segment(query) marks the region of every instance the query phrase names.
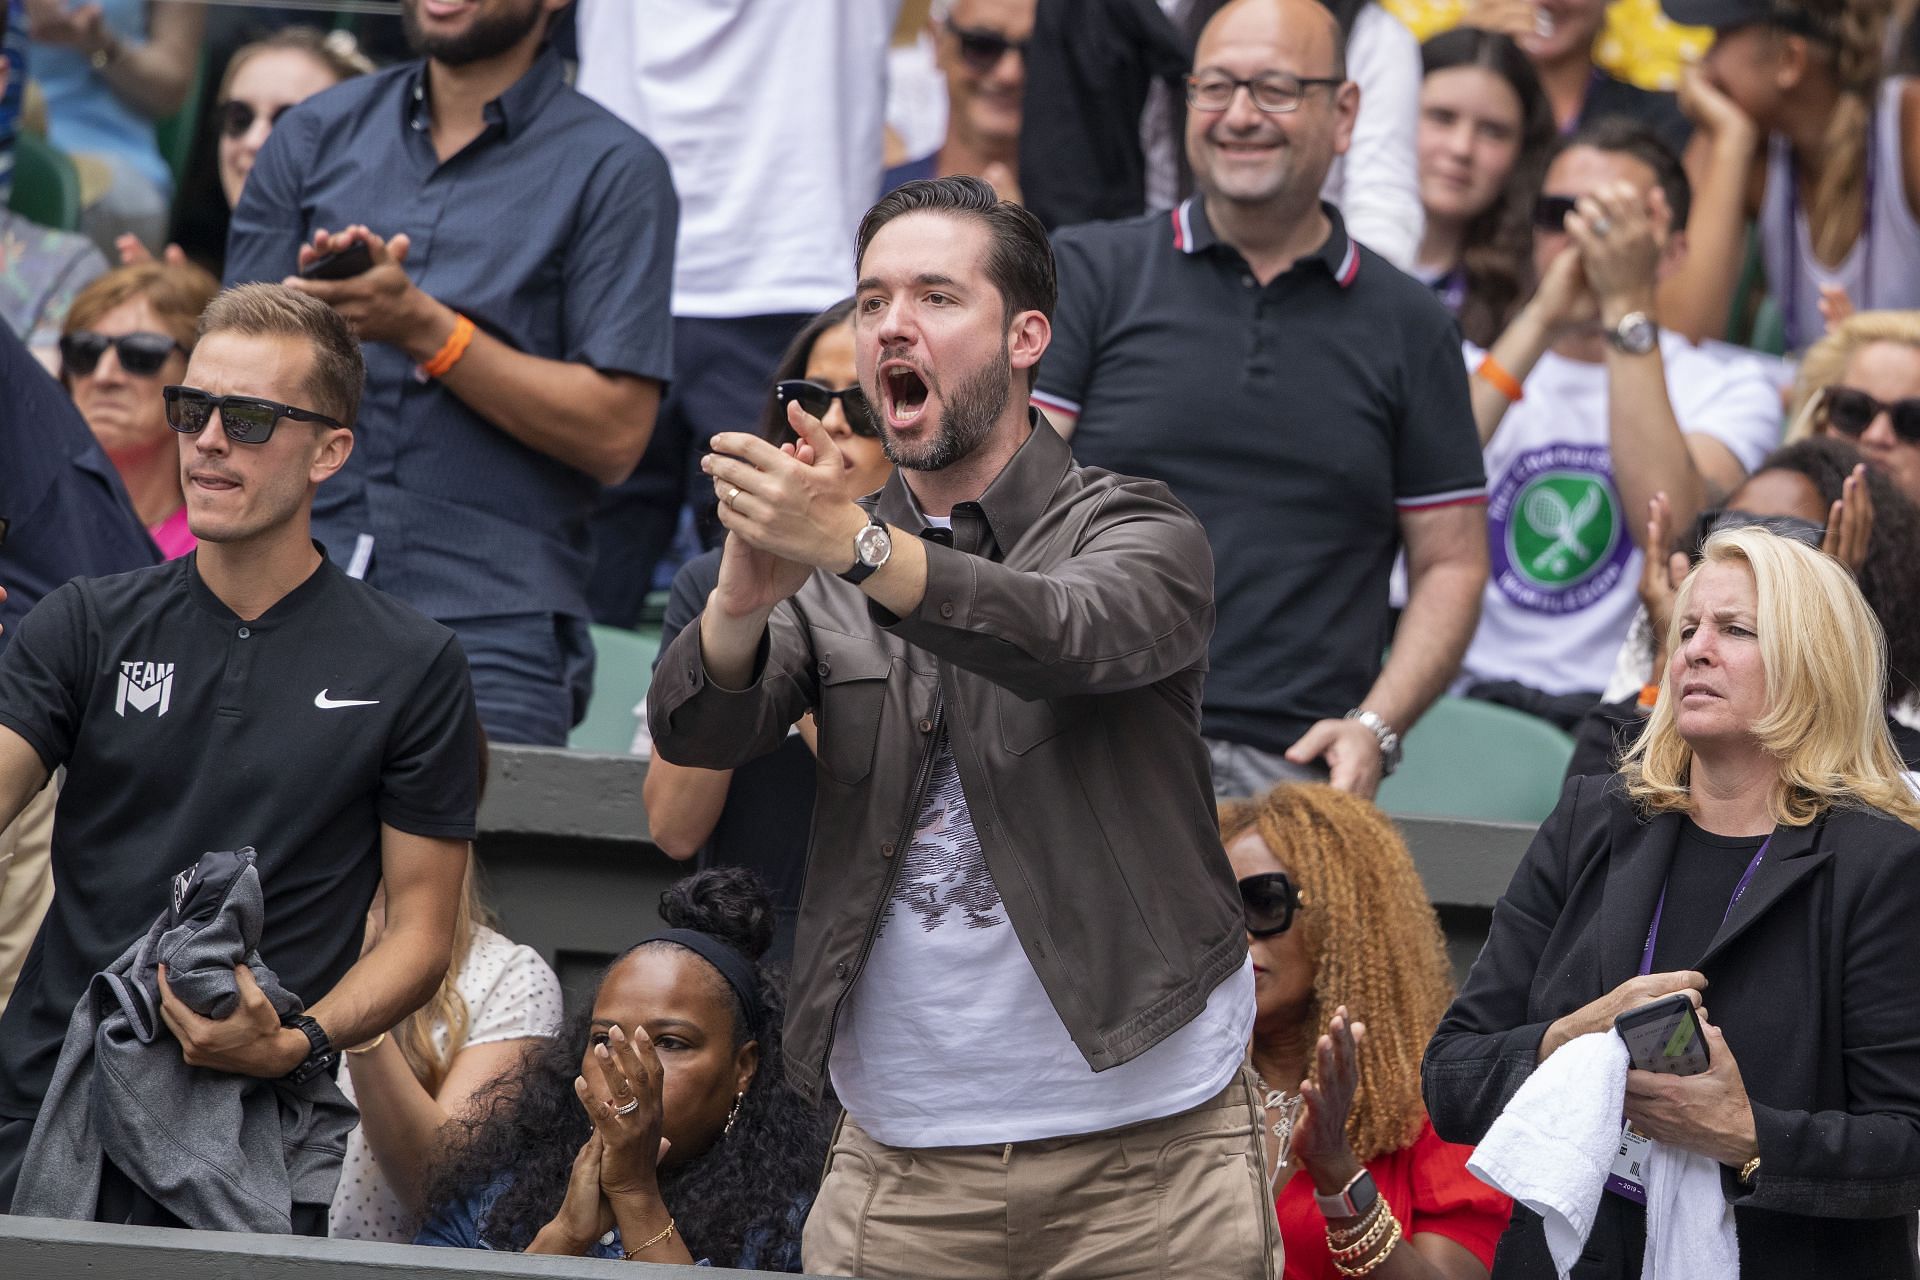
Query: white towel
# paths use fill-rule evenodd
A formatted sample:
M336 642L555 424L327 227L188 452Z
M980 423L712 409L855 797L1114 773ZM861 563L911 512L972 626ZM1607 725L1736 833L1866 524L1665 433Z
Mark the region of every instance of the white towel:
M1641 1280L1735 1280L1740 1271L1733 1210L1723 1195L1719 1165L1707 1157L1654 1142L1649 1151L1647 1169L1648 1234Z
M1620 1144L1628 1053L1624 1043L1612 1030L1580 1036L1555 1051L1520 1087L1467 1162L1469 1172L1542 1216L1547 1244L1560 1280L1567 1278L1594 1224L1607 1175Z

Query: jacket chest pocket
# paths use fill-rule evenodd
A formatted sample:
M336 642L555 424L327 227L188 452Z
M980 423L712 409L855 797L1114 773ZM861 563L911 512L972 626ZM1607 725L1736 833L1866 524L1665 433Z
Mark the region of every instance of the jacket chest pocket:
M1058 735L1071 717L1052 701L1043 698L1030 700L1022 699L1002 689L995 691L994 697L998 710L1002 746L1013 755L1025 755L1035 747Z
M817 713L819 762L831 776L841 783L856 784L864 780L871 770L893 664L892 656L875 647L850 645L821 652L816 668L819 685L819 704Z

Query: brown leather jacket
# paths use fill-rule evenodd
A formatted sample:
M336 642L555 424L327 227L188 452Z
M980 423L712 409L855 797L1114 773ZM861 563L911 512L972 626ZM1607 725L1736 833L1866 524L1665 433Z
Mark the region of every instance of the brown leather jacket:
M786 1028L786 1056L796 1084L817 1099L824 1084L837 1015L863 968L914 825L943 721L986 861L1016 934L1073 1041L1095 1072L1131 1060L1189 1021L1247 953L1237 888L1217 833L1208 759L1199 735L1199 706L1214 615L1211 553L1201 526L1162 484L1076 466L1062 438L1037 414L1033 433L978 501L955 507L951 548L929 539L926 595L912 617L895 618L838 577L820 572L773 614L755 682L737 693L707 682L697 624L686 627L659 663L648 701L655 751L680 765L728 769L773 749L804 710L817 711L818 796ZM923 534L927 526L898 474L866 505L896 530Z

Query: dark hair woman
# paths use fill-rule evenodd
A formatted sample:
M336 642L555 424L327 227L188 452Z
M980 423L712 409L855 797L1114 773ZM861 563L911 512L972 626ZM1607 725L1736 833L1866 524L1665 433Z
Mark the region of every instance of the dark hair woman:
M421 1244L683 1263L699 1260L744 1269L799 1271L801 1227L823 1164L826 1134L817 1114L786 1084L781 1056L782 990L759 961L773 938L773 912L764 889L749 871L719 867L682 880L662 895L660 913L670 929L619 956L600 979L590 1008L576 1013L558 1039L526 1056L523 1067L480 1095L453 1142L429 1198L436 1207L417 1241Z
M1430 283L1458 318L1467 340L1488 348L1514 316L1530 289L1527 271L1532 245L1531 210L1544 158L1555 137L1552 113L1530 60L1511 37L1464 26L1438 35L1422 44L1423 77L1416 147L1425 229L1414 274Z

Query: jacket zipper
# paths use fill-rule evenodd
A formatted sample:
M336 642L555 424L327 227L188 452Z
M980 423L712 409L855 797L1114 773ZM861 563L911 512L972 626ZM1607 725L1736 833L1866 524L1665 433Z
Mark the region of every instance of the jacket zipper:
M903 819L901 831L895 843L895 852L865 932L853 970L846 979L842 994L836 1001L821 1059L820 1078L825 1083L830 1069L832 1046L837 1035L838 1020L855 984L861 975L878 933L878 929L909 848L915 822L931 779L937 748L944 726L944 693L942 689L936 695L927 747L919 766Z

